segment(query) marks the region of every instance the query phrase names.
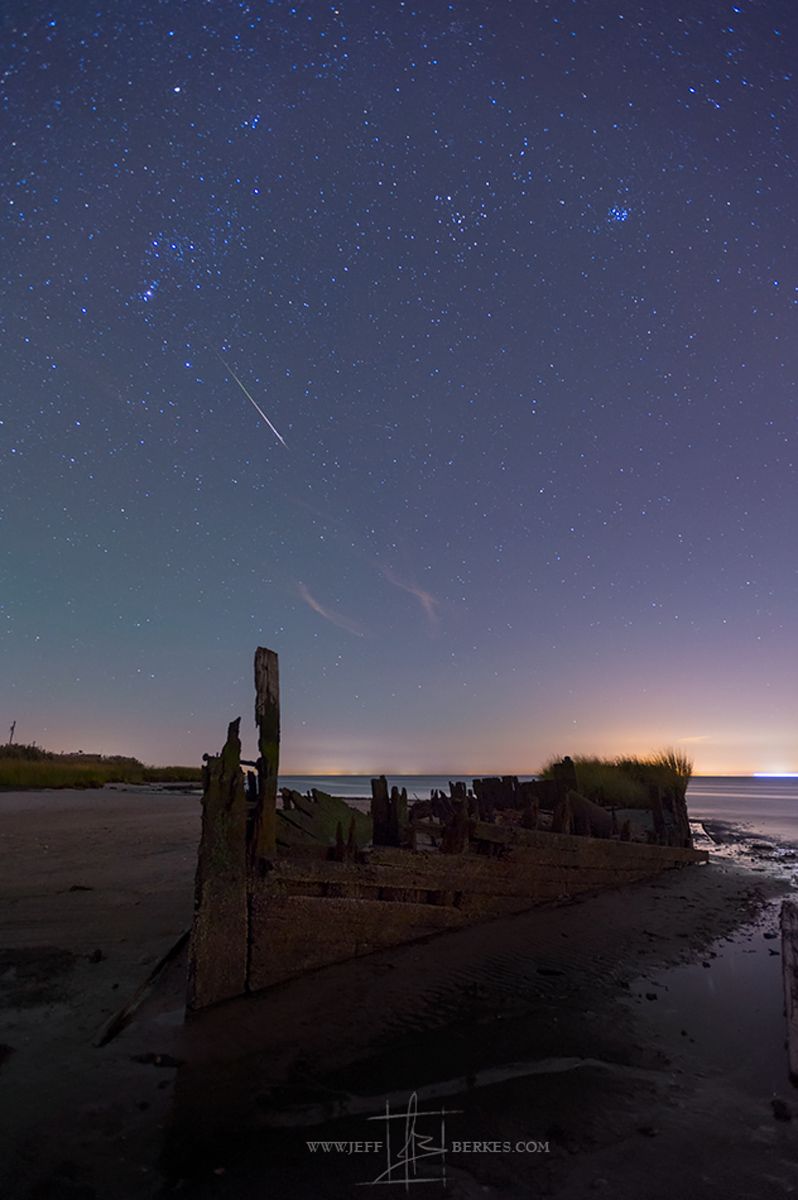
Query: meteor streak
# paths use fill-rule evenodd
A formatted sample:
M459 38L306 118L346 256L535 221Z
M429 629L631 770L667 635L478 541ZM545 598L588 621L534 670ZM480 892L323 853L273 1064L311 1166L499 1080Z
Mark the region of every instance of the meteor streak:
M217 351L216 355L227 371L238 385L264 421L283 446L287 448L286 443L281 435L257 403L233 369Z

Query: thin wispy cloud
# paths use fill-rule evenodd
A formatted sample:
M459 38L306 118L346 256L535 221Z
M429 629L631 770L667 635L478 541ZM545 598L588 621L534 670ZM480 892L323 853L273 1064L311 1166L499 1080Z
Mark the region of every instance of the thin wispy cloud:
M441 602L429 592L397 576L390 568L383 566L382 573L391 584L415 597L421 606L429 623L431 628L436 628L439 621L438 609Z
M314 612L332 624L358 637L365 637L366 633L357 623L341 614L336 613L324 608L312 595L304 583L298 580L297 587L298 595Z

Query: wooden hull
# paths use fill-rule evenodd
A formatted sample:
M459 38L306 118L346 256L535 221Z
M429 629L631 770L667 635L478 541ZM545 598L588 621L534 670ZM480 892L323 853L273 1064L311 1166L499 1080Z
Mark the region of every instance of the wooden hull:
M206 759L202 831L195 887L195 909L189 949L187 1009L196 1011L271 987L309 971L589 891L622 886L679 866L707 861L707 854L692 850L684 798L671 797L669 826L657 787L654 807L656 843L630 842L628 828L615 836L615 820L604 810L577 792L574 762L564 758L554 780L520 786L514 778L475 781L476 797L461 783L451 785L452 797L443 804L430 803L430 823L408 814L406 793L388 789L385 777L372 780L371 816L355 811L342 800L314 790L308 797L283 789L283 809L276 808L279 729L276 654L260 647L255 657L256 703L260 756L245 784L241 769L239 719L230 724L222 754ZM539 827L539 804L551 801L547 830Z
M258 991L311 970L421 938L603 888L622 886L676 867L708 861L706 853L687 849L513 830L514 843L503 844L499 857L472 852L450 855L383 848L368 853L368 862L335 862L300 854L275 860L265 878L254 881L251 901L248 991Z

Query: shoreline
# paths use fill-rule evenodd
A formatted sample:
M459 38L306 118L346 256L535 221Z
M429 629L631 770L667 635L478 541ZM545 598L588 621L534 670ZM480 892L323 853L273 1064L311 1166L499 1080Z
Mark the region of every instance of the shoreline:
M363 1105L402 1091L449 1086L447 1106L463 1109L462 1139L549 1138L546 1156L470 1154L450 1158L451 1194L508 1197L533 1192L566 1198L592 1194L591 1180L605 1178L613 1197L669 1195L677 1184L668 1162L684 1153L702 1174L697 1136L735 1171L702 1185L729 1196L734 1178L747 1179L748 1196L780 1195L772 1183L757 1193L754 1177L775 1152L795 1171L795 1122L775 1119L768 1089L797 1110L777 1047L783 1024L777 939L770 939L780 898L798 883L798 861L792 848L719 822L702 822L716 841L711 862L617 891L591 895L334 967L275 989L258 1002L265 1035L257 1063L262 1127L236 1149L227 1136L209 1137L181 1194L239 1200L281 1190L300 1196L359 1196L367 1160L317 1162L308 1155L304 1139L342 1130L367 1137ZM162 1128L171 1122L174 1092L191 1091L192 1072L165 1064L181 1059L181 974L175 970L136 1022L102 1051L90 1045L102 1022L132 994L155 960L190 921L199 806L193 796L178 796L166 807L155 796L80 792L51 805L43 793L31 822L27 803L5 816L1 834L11 868L2 882L2 1043L11 1048L3 1062L6 1196L130 1200L162 1194L158 1165ZM768 1054L743 1069L731 1026L736 1012L744 1030L741 1044L757 1050L755 1031L767 1029ZM207 1095L220 1075L211 1046L198 1057ZM716 978L726 1000L721 1018L710 986ZM323 1123L291 1128L278 1120L306 1120L309 1112ZM330 1103L351 1114L324 1122ZM17 954L16 978L7 975L12 955ZM236 1079L221 1071L234 1096ZM768 1059L766 1082L755 1075ZM679 1018L686 1005L696 1019Z

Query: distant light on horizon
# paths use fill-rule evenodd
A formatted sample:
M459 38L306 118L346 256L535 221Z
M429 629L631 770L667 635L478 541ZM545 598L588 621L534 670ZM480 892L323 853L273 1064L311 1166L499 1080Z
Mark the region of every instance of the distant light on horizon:
M753 775L756 778L798 778L798 772L793 772L779 771L777 772L754 772Z

